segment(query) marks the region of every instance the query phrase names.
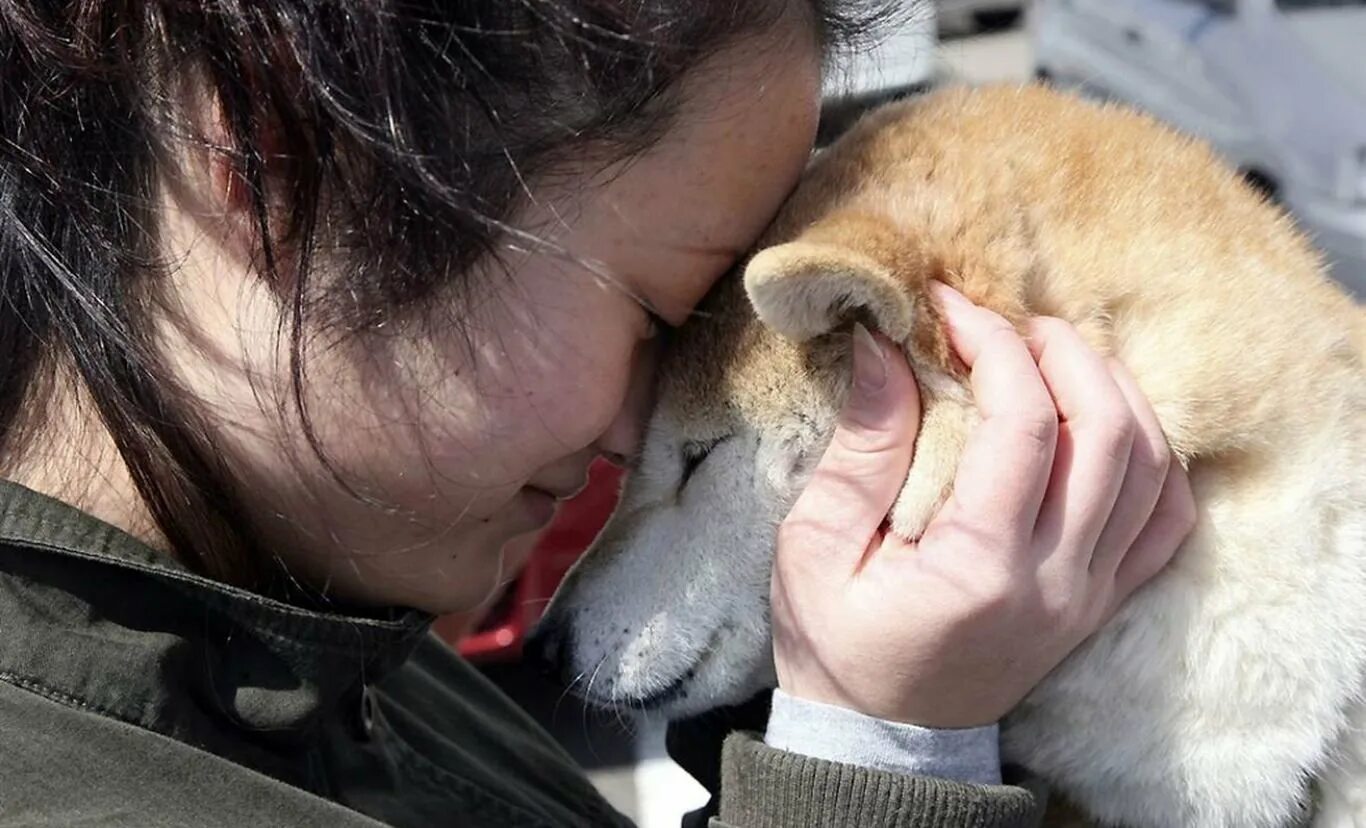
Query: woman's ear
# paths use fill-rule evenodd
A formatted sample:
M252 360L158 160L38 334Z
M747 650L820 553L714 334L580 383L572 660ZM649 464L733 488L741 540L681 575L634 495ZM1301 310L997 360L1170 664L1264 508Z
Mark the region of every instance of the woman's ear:
M759 251L746 266L744 277L746 292L761 322L785 337L800 342L822 335L853 321L861 321L900 343L910 338L913 325L913 304L907 294L907 286L885 265L853 247L826 241L798 240Z

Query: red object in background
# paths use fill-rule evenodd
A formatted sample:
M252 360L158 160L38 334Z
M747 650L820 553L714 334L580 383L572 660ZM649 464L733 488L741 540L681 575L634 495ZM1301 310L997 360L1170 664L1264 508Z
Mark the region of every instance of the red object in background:
M457 646L463 656L473 661L511 660L520 656L525 637L541 615L564 575L598 534L616 505L623 470L599 460L590 469L589 482L580 494L561 505L554 520L538 537L523 570L480 619L465 615L442 617L433 627L440 637Z

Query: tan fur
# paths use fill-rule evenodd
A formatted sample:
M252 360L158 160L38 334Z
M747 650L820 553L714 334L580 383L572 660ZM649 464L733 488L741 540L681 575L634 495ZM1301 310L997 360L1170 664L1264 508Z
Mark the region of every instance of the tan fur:
M1131 825L1278 825L1297 817L1317 777L1327 825L1366 823L1366 735L1359 733L1366 676L1366 314L1324 276L1321 260L1287 216L1255 194L1207 148L1140 115L1033 87L946 91L877 111L817 158L739 280L721 283L683 332L664 370L659 408L637 479L626 487L623 510L555 605L599 614L586 597L623 593L618 570L627 555L696 555L724 561L731 547L772 542L772 527L825 443L848 382L848 328L857 319L900 342L921 386L925 412L910 476L893 513L893 529L915 539L943 499L976 416L962 367L952 356L926 284L938 279L1013 320L1048 314L1075 323L1093 347L1124 362L1152 403L1172 447L1189 469L1200 512L1199 524L1174 563L1029 697L1002 732L1006 754L1040 772L1091 816ZM678 642L749 624L705 589L759 589L746 581L729 587L662 587L630 612L652 620L624 644L641 663L685 659ZM670 475L675 444L730 435L751 444L752 473L720 468L687 491ZM699 659L725 663L692 683L718 697L743 692L756 675L708 648ZM677 567L683 583L702 584L716 562ZM649 671L633 662L612 679L625 687ZM689 541L688 519L726 524ZM727 516L730 502L744 502L749 518Z

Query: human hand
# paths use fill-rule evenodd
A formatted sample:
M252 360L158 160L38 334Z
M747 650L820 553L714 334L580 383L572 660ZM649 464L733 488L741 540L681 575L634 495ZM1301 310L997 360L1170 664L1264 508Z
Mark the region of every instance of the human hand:
M868 715L931 727L969 727L998 721L1077 646L1109 619L1124 599L1164 567L1194 525L1194 504L1186 474L1172 456L1153 411L1124 367L1093 352L1071 325L1056 319L1031 320L1028 344L1004 319L942 286L936 287L954 349L968 367L982 421L968 438L950 498L916 544L887 533L885 519L907 475L920 416L919 398L909 367L895 347L860 328L855 331L855 381L831 444L779 532L772 583L774 646L779 686L793 696L850 708Z

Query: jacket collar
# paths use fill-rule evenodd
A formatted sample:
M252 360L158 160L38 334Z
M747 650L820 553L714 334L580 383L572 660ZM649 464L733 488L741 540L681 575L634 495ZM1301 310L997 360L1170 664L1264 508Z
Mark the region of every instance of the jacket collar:
M117 529L67 505L12 483L0 481L0 679L43 694L55 701L110 716L225 755L286 753L301 747L367 683L379 680L406 659L428 628L431 617L413 610L393 610L371 615L347 615L306 609L203 578ZM259 767L269 756L241 756Z

